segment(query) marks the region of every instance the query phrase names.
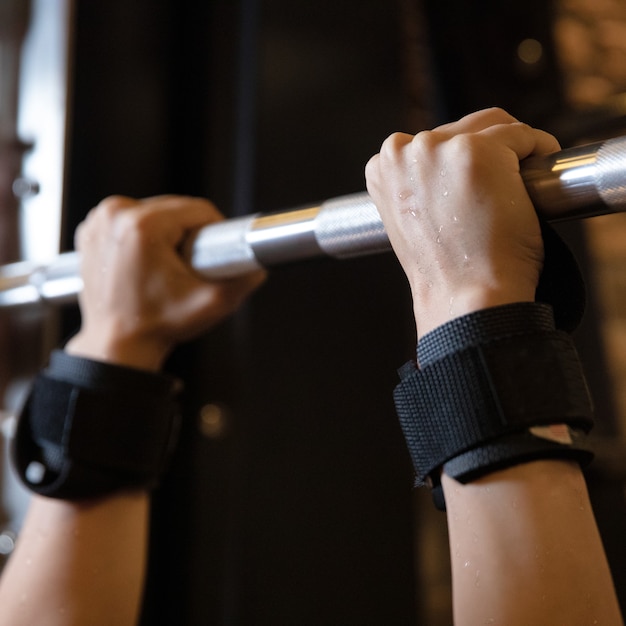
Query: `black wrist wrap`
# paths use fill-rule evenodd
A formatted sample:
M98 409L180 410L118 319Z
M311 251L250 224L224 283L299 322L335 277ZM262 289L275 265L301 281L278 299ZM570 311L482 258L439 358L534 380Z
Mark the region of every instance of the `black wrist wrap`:
M20 416L12 450L14 464L21 479L34 492L54 498L79 499L100 496L123 489L151 489L157 484L175 444L179 426L179 412L176 398L180 385L177 380L161 374L74 357L57 350L52 354L49 367L38 375Z
M532 459L545 458L568 458L583 462L590 460L592 454L580 444L580 434L588 432L593 424L591 401L575 347L569 335L555 329L551 309L547 304L519 303L485 310L454 320L430 333L421 340L418 355L421 368L409 363L401 372L402 381L395 390L394 397L399 418L414 465L417 485L438 485L441 470L464 483L490 472ZM553 427L567 425L555 433L530 428L539 426Z

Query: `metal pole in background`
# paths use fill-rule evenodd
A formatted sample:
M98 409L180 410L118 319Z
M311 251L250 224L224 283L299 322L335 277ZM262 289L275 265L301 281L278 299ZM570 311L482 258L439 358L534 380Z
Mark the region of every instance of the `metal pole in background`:
M16 261L20 258L19 215L19 198L15 191L19 184L23 157L29 146L18 137L18 96L22 46L27 31L30 14L30 2L22 0L0 0L0 262L7 263ZM1 321L4 330L6 324L5 319Z
M72 0L0 0L0 258L3 263L24 259L33 263L59 253L60 247L68 86L69 82L68 61L71 42ZM51 309L20 311L13 316L0 316L0 394L0 426L0 568L12 548L13 539L21 524L30 497L13 474L5 455L6 447L1 435L10 436L14 422L11 415L21 403L29 381L45 359L51 346L57 341L57 313Z
M29 146L18 137L18 100L21 52L30 17L30 2L18 0L0 0L0 262L5 263L16 261L19 257L19 198L14 192L14 184L20 177L23 156ZM6 392L12 374L15 352L13 343L15 319L4 316L0 320L0 404L3 414L6 410ZM0 509L0 568L13 548L15 534L8 524L10 515L3 505ZM0 461L4 461L4 445L0 450Z

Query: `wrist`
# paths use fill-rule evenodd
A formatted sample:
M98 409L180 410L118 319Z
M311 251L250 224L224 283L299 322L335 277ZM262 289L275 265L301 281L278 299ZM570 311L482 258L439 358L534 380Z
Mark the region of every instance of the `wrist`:
M65 346L65 352L74 356L83 357L113 364L153 371L160 370L170 349L155 340L148 340L137 337L122 337L115 335L110 335L105 332L90 332L82 328Z
M470 287L457 291L455 296L450 291L434 301L418 297L414 298L414 313L416 322L418 339L452 320L483 310L510 304L535 301L535 290L532 285L525 289L518 284L501 288L490 288L482 286L474 288Z

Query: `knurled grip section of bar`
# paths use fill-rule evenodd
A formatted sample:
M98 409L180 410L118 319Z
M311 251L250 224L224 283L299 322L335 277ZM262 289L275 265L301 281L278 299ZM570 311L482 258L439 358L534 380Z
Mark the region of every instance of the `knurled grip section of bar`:
M212 225L199 231L195 239L191 241L185 253L194 269L205 276L212 276L217 278L234 276L260 269L262 266L256 257L247 237L259 215L254 214L238 218L229 219Z
M626 211L626 138L621 137L606 141L599 149L597 155L597 185L600 196L606 205L616 212Z
M337 258L350 258L390 250L390 244L377 208L367 193L360 193L329 200L323 204L315 220L315 233L319 246L327 255Z

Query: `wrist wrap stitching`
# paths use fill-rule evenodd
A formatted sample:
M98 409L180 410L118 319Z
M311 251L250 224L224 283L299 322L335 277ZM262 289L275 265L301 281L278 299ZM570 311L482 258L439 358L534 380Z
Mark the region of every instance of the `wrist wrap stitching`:
M176 442L180 417L176 397L181 384L176 380L161 374L75 357L57 351L52 355L49 367L37 376L20 416L12 450L14 464L21 479L34 492L51 497L73 499L101 496L120 489L151 489L157 484ZM35 467L42 471L34 475Z

